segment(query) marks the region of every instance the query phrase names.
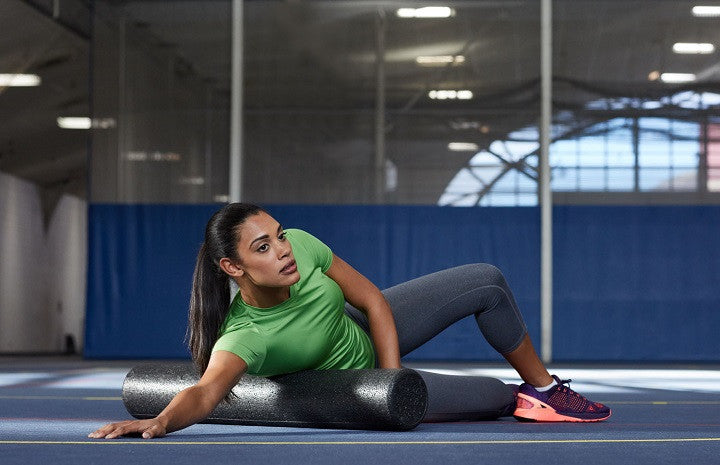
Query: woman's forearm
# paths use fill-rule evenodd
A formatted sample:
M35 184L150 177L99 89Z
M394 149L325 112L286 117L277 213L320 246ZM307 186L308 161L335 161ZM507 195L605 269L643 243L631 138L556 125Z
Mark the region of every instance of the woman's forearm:
M394 320L390 307L382 296L366 311L369 323L371 336L375 346L378 357L378 363L381 368L401 368L398 338Z
M167 433L179 430L204 420L210 414L217 404L214 399L211 398L203 387L195 385L188 388L177 394L170 403L156 418L165 428Z
M334 255L332 263L326 274L339 285L347 301L356 308L364 312L368 318L371 336L379 358L378 362L381 368L400 368L400 358L398 337L391 308L379 289L364 276L355 270L340 258Z

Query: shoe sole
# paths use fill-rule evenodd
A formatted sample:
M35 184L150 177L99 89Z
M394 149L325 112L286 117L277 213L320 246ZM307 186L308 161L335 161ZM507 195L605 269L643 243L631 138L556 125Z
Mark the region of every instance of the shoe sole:
M555 409L539 400L521 393L517 396L533 405L531 408L516 408L513 415L518 421L543 422L596 422L604 420L611 416L611 411L604 417L588 419L580 418L559 414Z

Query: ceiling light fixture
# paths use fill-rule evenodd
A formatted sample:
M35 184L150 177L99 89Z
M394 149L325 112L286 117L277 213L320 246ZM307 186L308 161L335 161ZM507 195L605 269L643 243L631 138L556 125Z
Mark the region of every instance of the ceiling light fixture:
M30 87L39 86L41 83L41 79L38 75L30 74L0 74L0 87Z
M57 124L60 128L67 129L90 129L92 126L92 120L88 117L57 117Z
M197 186L201 186L205 184L205 178L201 176L186 176L188 177L183 177L179 178L178 182L183 185Z
M716 17L720 16L720 6L694 6L692 9L692 14L697 17Z
M666 83L680 83L693 82L696 78L695 74L687 73L662 73L659 79Z
M429 98L436 100L452 100L456 99L463 100L468 100L473 98L473 93L469 90L432 90L428 92Z
M448 145L448 150L453 151L467 151L478 152L479 148L478 144L474 143L466 142L450 142Z
M455 10L449 7L429 6L428 7L416 8L399 8L396 12L397 16L401 18L447 18L455 15Z
M418 65L423 66L438 66L453 65L457 65L461 64L465 62L465 57L462 55L440 55L436 56L418 56L415 61Z
M110 129L116 127L116 121L112 118L98 118L92 119L88 117L57 117L57 123L60 128L67 129Z
M715 48L713 44L709 43L679 43L681 42L673 44L673 52L680 54L710 54L714 52Z

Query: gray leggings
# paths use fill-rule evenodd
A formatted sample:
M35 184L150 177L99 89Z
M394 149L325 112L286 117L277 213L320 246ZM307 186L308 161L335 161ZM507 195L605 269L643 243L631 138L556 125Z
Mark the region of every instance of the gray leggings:
M460 319L473 315L485 339L501 354L506 354L516 349L527 334L527 330L510 288L500 270L490 264L470 264L432 273L392 287L382 291L392 310L397 329L401 356L406 355ZM444 375L419 371L427 384L429 396L429 406L425 421L458 420L469 420L493 417L493 412L488 412L488 406L504 405L509 411L496 412L496 416L511 413L513 399L510 389L498 387L499 381L483 377ZM359 326L369 333L368 320L362 312L347 304L345 311ZM481 397L472 393L483 393Z

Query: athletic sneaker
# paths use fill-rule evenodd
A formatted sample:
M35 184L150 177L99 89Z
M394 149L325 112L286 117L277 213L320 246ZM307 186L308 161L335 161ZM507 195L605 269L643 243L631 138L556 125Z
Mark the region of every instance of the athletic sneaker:
M520 421L567 422L593 422L607 419L611 414L611 410L603 404L592 402L569 387L570 380L560 380L557 376L553 375L557 385L544 392L537 391L531 384L523 383L519 389L517 403L513 416Z

